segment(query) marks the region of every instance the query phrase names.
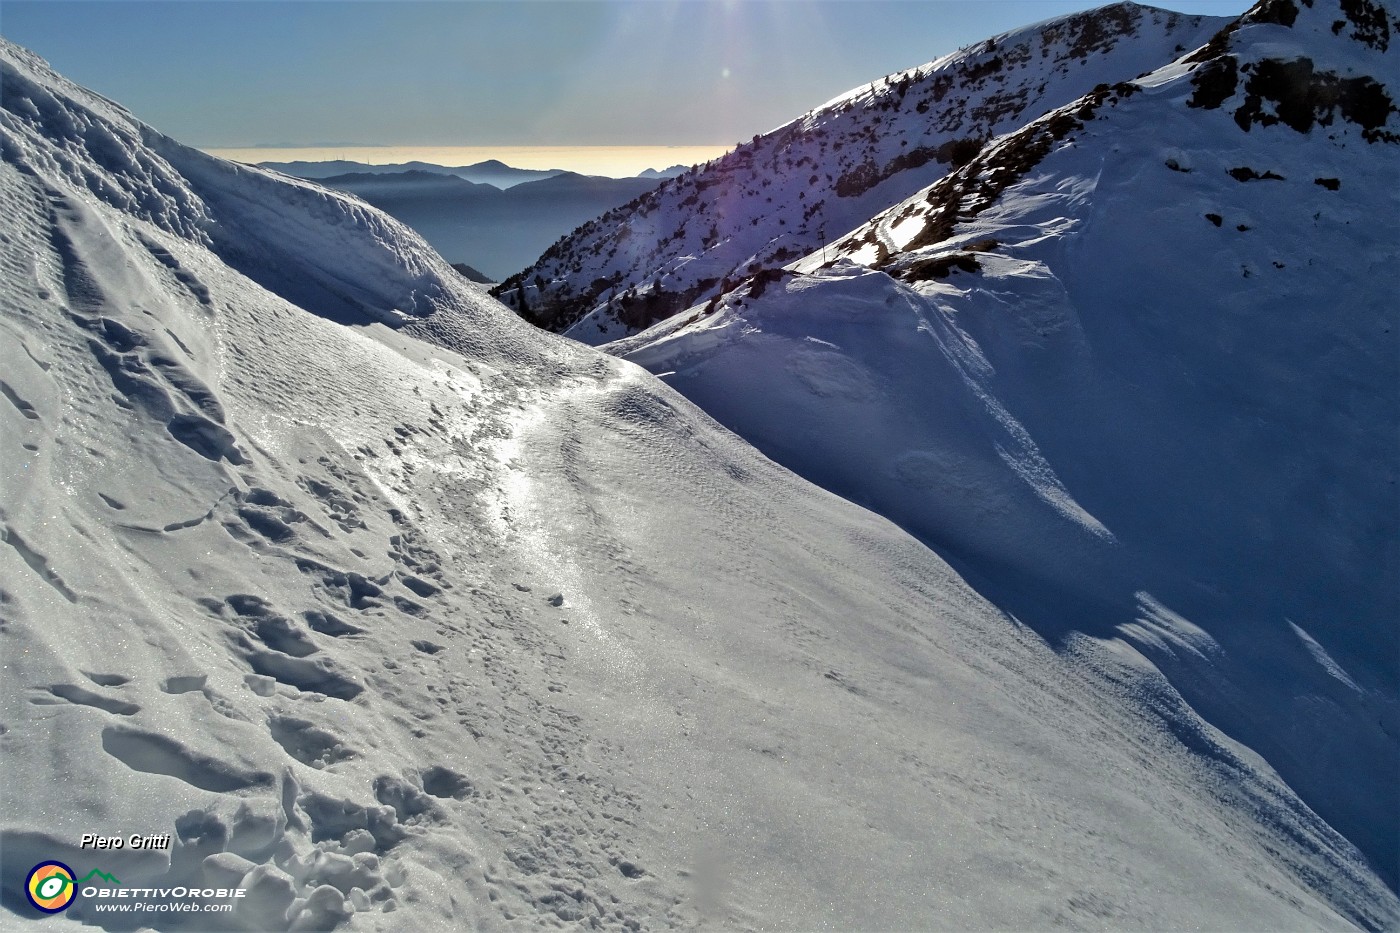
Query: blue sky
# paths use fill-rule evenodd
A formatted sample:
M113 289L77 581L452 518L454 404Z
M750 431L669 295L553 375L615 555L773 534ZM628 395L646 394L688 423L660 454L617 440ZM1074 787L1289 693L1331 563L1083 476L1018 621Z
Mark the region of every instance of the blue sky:
M778 125L851 87L923 62L998 32L1096 4L1059 0L834 0L629 0L625 2L465 2L412 0L188 2L4 0L0 4L0 33L38 52L69 77L118 101L171 136L205 147L280 145L642 145L731 144ZM1183 12L1237 16L1248 0L1177 0L1166 5Z

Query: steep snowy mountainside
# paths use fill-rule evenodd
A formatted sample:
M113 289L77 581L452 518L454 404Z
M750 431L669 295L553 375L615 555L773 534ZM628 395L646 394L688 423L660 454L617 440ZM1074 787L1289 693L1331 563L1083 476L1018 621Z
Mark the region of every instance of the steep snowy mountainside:
M1391 886L1397 883L1400 751L1400 500L1397 496L1400 408L1400 161L1395 13L1373 2L1264 2L1202 49L1137 81L1103 88L987 146L958 171L801 261L732 284L730 292L608 349L649 368L781 464L891 518L934 547L988 598L1054 642L1076 632L1135 644L1213 724L1262 755L1318 813L1362 848Z
M103 929L374 930L697 929L1160 928L1384 929L1400 921L1400 907L1350 844L1299 800L1260 757L1204 722L1128 642L1071 638L1059 653L976 594L948 565L891 523L794 477L637 367L530 327L451 270L412 233L357 201L194 154L58 77L25 51L0 48L0 600L0 925L24 930L74 920ZM27 871L43 858L117 876L123 888L244 887L233 914L109 914L81 895L61 919L38 919L22 892ZM171 851L80 849L81 833L171 833ZM1189 631L1165 607L1145 603L1141 625L1172 638ZM339 322L358 304L399 324ZM1336 647L1303 617L1315 653ZM1347 655L1331 663L1366 685Z
M1076 98L1098 85L1133 78L1199 46L1230 20L1225 18L1189 16L1124 2L1026 27L854 90L700 168L586 224L548 249L534 265L503 283L495 292L529 321L594 345L629 334L721 291L726 281L801 257L931 183L977 152L982 143Z

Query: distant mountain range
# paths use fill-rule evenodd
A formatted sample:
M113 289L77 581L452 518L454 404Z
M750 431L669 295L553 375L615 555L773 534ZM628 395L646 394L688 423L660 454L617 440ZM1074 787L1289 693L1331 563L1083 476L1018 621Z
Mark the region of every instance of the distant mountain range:
M319 183L350 193L413 227L450 262L466 262L496 283L536 259L550 244L584 222L657 186L659 177L618 179L557 172L541 179L514 184L504 190L489 183L475 183L455 174L417 169L394 172L359 172L319 177Z
M502 190L527 182L540 180L567 173L562 169L535 170L515 168L497 160L488 160L470 165L450 167L419 161L379 165L370 164L349 160L316 161L262 162L261 166L300 178L318 180L346 174L394 174L413 171L455 176L477 184L490 184Z
M372 164L350 160L261 162L260 166L304 179L317 180L343 174L390 174L412 171L419 171L456 176L475 183L488 184L503 189L519 184L570 173L564 169L537 170L517 168L495 159L464 166L445 166L416 160L404 163ZM676 177L689 170L692 166L677 164L662 169L648 168L637 174L637 178L663 179Z

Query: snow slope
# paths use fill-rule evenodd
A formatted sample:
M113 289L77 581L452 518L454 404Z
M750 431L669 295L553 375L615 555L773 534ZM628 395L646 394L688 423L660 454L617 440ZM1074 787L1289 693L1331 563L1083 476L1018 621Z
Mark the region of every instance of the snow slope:
M808 484L764 457L637 367L530 328L452 270L405 227L347 197L186 149L53 73L32 54L0 41L0 391L0 926L65 929L75 920L107 929L647 929L1180 928L1381 929L1400 921L1400 906L1352 845L1300 801L1261 757L1204 722L1128 640L1069 637L1058 652L980 597L946 563L887 521ZM115 874L125 887L221 884L248 889L232 917L172 913L118 917L81 898L62 916L37 919L20 892L28 868L45 858ZM77 847L80 833L173 833L172 851L97 853ZM1335 647L1306 617L1314 653ZM1162 607L1142 622L1171 630Z
M497 293L530 321L593 345L632 333L721 290L725 281L803 256L926 186L978 151L982 143L1082 95L1097 85L1134 78L1203 43L1229 19L1189 16L1125 2L1025 27L854 90L696 170L586 224L550 248L531 267L503 283Z
M1374 3L1265 2L1201 50L1135 82L1102 89L987 146L964 168L800 261L733 284L730 293L608 348L662 375L718 420L797 473L891 518L951 561L978 590L1053 643L1077 633L1125 641L1144 653L1215 727L1260 753L1314 810L1360 847L1392 888L1400 875L1400 589L1400 437L1400 342L1395 297L1400 291L1400 119L1396 13Z

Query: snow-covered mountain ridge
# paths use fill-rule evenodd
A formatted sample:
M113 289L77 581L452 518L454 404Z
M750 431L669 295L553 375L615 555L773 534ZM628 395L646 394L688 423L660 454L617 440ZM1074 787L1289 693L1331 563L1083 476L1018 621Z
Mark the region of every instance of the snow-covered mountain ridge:
M452 270L411 231L351 198L182 148L3 40L0 44L0 601L0 926L273 930L647 929L1394 928L1400 906L1359 852L1300 799L1259 754L1204 721L1127 637L1066 635L1056 650L980 596L943 561L887 521L796 478L637 367L531 328ZM24 876L40 858L112 873L128 888L204 885L247 889L232 915L109 915L81 896L62 918L39 918L23 897ZM1169 606L1143 598L1136 625L1184 654L1216 650ZM171 833L171 851L92 852L77 842L86 833ZM1368 673L1318 635L1307 656L1366 690ZM859 391L817 359L807 374L820 387Z
M1400 761L1399 643L1400 504L1397 500L1400 340L1393 297L1400 289L1400 161L1396 161L1400 72L1390 43L1397 17L1377 3L1262 3L1201 49L1139 80L1104 87L987 145L963 167L830 245L786 266L730 283L730 292L607 348L660 374L713 416L798 473L894 519L947 557L981 592L1053 641L1068 632L1116 633L1139 646L1210 721L1265 756L1316 811L1357 843L1394 885ZM1148 596L1179 618L1175 635L1141 621Z
M1241 131L1281 124L1301 134L1350 123L1365 143L1400 143L1393 128L1395 72L1388 58L1388 19L1382 7L1347 5L1327 24L1324 15L1309 15L1300 23L1292 0L1262 3L1181 62L1194 67L1187 107L1205 109L1225 108ZM1033 170L1056 144L1094 118L1097 108L1138 92L1142 84L1126 82L1103 87L989 146L959 169L918 195L884 213L833 245L831 257L852 256L880 268L946 240L957 222L967 220L998 201L1003 191ZM1237 49L1234 41L1241 29L1265 29L1271 26L1289 29L1284 38L1276 34ZM1274 173L1244 165L1226 171L1237 182L1286 180ZM1179 79L1179 67L1173 64L1142 83L1151 86ZM1163 164L1186 174L1192 170L1169 155ZM898 270L906 277L918 277L928 266ZM1313 178L1312 183L1328 188L1340 179ZM1378 162L1385 160L1384 149L1366 154ZM1347 26L1353 30L1340 41L1326 41L1341 36ZM957 257L967 264L973 257Z
M532 322L592 344L624 336L720 291L726 281L803 256L936 180L980 150L981 144L1101 85L1136 77L1199 45L1230 21L1226 18L1188 16L1129 3L1120 3L1020 29L844 94L796 120L585 225L547 250L533 266L504 283L496 292Z
M315 311L340 320L381 320L392 325L441 304L468 310L459 294L443 289L433 271L442 262L425 244L388 216L314 184L223 161L184 146L135 121L123 108L92 93L80 90L82 109L74 110L49 84L57 77L33 54L12 46L13 66L6 71L6 106L14 122L4 140L6 159L30 165L157 229L205 246L234 268L244 270L268 288L291 295ZM327 243L325 230L339 228L342 240L318 255L299 247L302 242ZM194 195L190 182L198 182L199 194ZM384 244L367 250L365 243Z

